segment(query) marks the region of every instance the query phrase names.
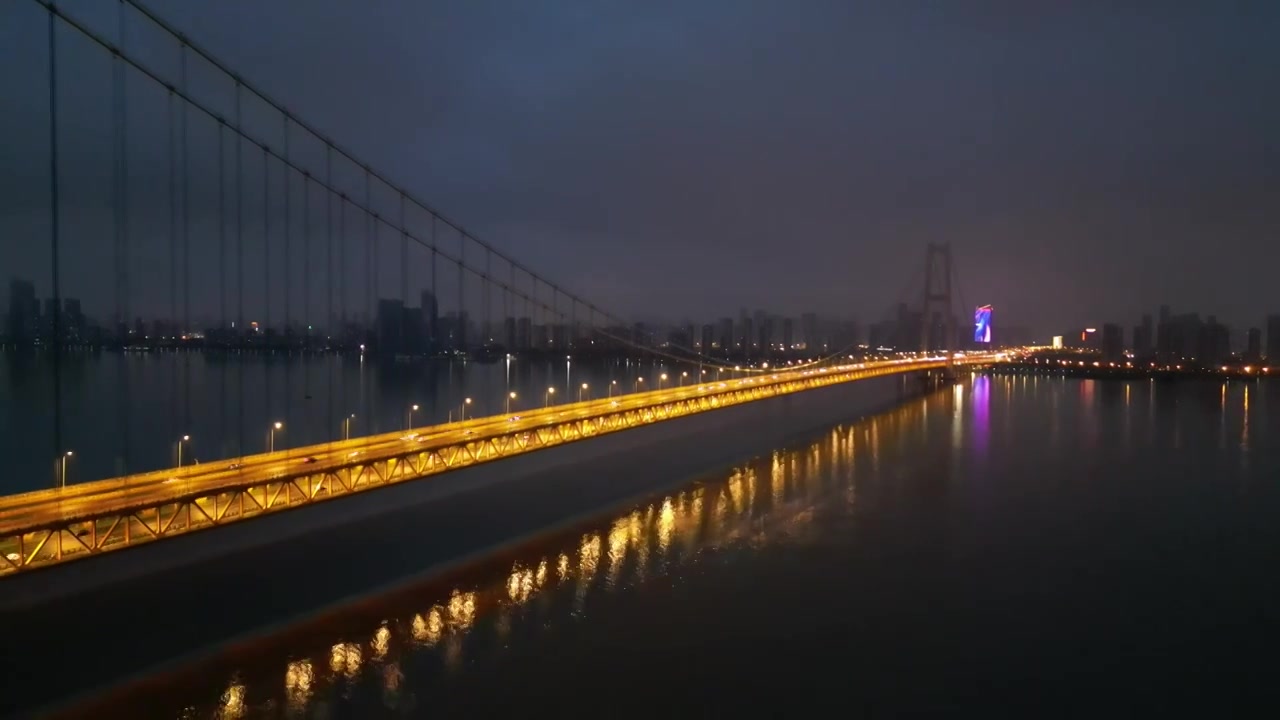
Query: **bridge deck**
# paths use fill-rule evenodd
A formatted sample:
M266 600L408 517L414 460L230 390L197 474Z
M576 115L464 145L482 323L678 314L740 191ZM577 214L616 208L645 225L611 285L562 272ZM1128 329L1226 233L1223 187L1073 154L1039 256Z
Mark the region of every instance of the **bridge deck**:
M682 416L839 383L944 367L944 358L905 361L896 360L787 371L753 377L651 391L521 412L518 416L495 416L244 457L237 461L225 461L140 474L0 498L0 576L74 560L164 538L247 519L337 497ZM970 356L957 363L989 362L986 356Z

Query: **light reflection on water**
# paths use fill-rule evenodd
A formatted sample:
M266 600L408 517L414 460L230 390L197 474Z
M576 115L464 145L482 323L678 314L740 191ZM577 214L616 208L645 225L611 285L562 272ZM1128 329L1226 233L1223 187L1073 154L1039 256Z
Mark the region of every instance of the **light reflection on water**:
M1194 427L1214 445L1219 425L1235 435L1238 467L1249 467L1249 449L1267 439L1266 401L1278 393L1250 386L1158 388L1146 382L1113 386L1051 378L975 377L959 387L855 424L833 428L811 443L772 452L723 474L639 504L578 532L528 546L500 564L490 564L449 585L437 581L345 613L300 637L268 638L229 665L192 668L175 687L170 718L331 717L336 704L349 703L360 716L384 711L429 712L432 698L448 692L450 681L509 653L538 647L539 638L583 622L605 598L635 595L650 587L667 587L660 579L688 577L717 559L829 542L832 513L853 521L866 515L868 499L894 497L903 478L924 471L985 493L999 481L1028 491L1088 485L1092 477L1078 472L1055 485L1025 471L1071 463L1100 442L1114 459L1134 456L1135 443L1164 452L1185 442L1184 427ZM1016 474L986 477L993 459L1019 457ZM1034 410L1011 419L1011 398Z
M853 459L879 437L895 437L900 431L922 432L923 400L855 425L834 428L810 444L773 453L730 471L725 477L695 484L638 506L592 529L515 560L503 571L495 569L489 580L451 589L437 595L368 628L363 634L348 632L310 650L286 648L274 678L256 661L253 670L237 670L211 699L186 704L175 716L190 718L234 718L278 715L281 708L291 717L305 717L336 701L377 686L380 704L391 709L422 695L434 676L445 676L465 666L469 653L497 653L521 623L550 627L588 612L594 595L624 591L698 561L704 554L738 545L755 546L788 541L806 527L815 500L836 490L853 512ZM946 402L946 398L934 398L929 403Z

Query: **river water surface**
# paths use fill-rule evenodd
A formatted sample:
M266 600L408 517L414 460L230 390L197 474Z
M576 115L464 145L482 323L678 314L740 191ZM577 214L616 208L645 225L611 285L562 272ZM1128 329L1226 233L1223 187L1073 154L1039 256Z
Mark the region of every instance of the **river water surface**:
M460 574L369 599L121 689L73 710L72 716L162 718L612 716L879 716L934 711L980 711L1027 716L1131 715L1194 709L1228 715L1247 707L1274 713L1280 604L1280 383L1157 383L973 376L957 386L855 424L836 427L794 447L764 448L756 459L567 533L547 537ZM338 562L316 571L342 573Z

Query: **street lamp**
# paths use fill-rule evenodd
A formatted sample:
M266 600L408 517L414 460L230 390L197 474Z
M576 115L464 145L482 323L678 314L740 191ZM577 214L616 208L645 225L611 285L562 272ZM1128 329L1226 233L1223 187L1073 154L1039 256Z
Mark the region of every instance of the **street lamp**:
M662 389L664 383L668 377L666 373L661 373L659 379L659 389Z
M510 402L517 398L517 393L513 391L509 392L505 401L504 410L504 414L510 414Z
M461 421L466 421L466 409L472 402L472 398L468 397L464 399L464 402L461 407Z
M545 403L544 407L549 407L550 401L551 396L555 394L555 387L548 387L545 396Z
M639 393L639 388L640 384L644 381L644 377L638 377L635 381L635 391Z
M177 467L182 468L182 454L183 444L190 441L190 435L184 435L179 440L177 444Z
M356 418L356 414L351 414L343 420L344 434L344 440L350 440L350 421Z
M612 397L614 390L617 385L617 381L613 379L610 383L608 391L608 397Z
M688 375L687 371L682 371L681 376L679 383L682 387L685 377L686 379Z
M66 451L60 459L61 468L60 475L60 488L66 488L67 459L73 456L73 451Z
M407 412L407 417L406 430L412 429L412 423L413 413L419 409L419 405L413 403Z
M269 453L274 451L274 435L277 430L280 430L284 427L282 422L276 421L269 429Z
M579 389L578 398L579 403L583 400L583 393L588 390L588 383L583 383Z

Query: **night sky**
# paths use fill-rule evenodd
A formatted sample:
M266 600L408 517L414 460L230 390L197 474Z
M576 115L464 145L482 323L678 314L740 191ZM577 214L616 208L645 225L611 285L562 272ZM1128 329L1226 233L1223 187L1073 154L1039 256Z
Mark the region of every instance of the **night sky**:
M274 98L477 235L623 316L710 319L745 307L794 314L809 310L876 321L901 299L928 242L952 242L964 302L995 304L999 321L1029 325L1041 333L1115 320L1129 325L1164 302L1247 327L1280 308L1280 3L1062 2L874 3L831 1L352 2L346 0L151 0L150 6ZM48 287L46 81L43 12L28 0L10 0L0 12L0 88L4 93L0 262ZM67 250L84 268L66 271L73 292L110 303L110 238L91 229L109 223L94 211L95 175L67 170ZM108 168L109 70L103 67L62 78L67 98L66 162ZM164 241L164 220L148 223L138 203L135 249ZM140 287L151 262L142 256L134 274L135 308L165 299ZM136 118L155 117L164 104L140 98L132 105ZM191 291L202 309L213 292L207 281ZM59 3L90 16L106 3ZM153 175L167 172L157 155ZM145 174L145 154L132 171Z

